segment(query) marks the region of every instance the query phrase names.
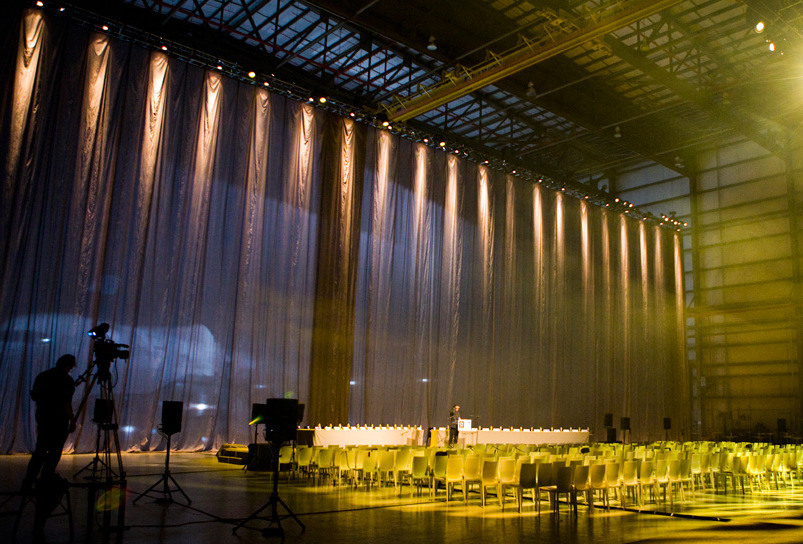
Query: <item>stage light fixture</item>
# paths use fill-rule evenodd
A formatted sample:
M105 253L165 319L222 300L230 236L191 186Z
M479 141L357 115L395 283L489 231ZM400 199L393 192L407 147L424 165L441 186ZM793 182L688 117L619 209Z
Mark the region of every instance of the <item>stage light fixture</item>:
M161 50L166 52L168 49L166 45L162 45L161 48Z
M221 71L223 70L223 66L220 64L219 63L216 67L217 70Z
M64 7L60 7L59 10L59 12L64 12L66 8Z
M327 102L327 97L323 96L320 96L318 99L319 103L324 104Z
M757 33L762 33L765 29L765 23L760 20L755 23L754 27L754 31Z
M776 47L774 43L773 42L769 42L769 44L768 48L770 52L774 52L776 49Z
M36 6L41 7L45 6L44 5L44 4L41 0L37 0L36 5Z
M271 86L270 85L268 81L264 81L263 84L263 86L267 87Z
M108 31L109 29L108 25L104 25L106 24L102 25L102 27L101 27L103 31Z
M256 74L257 73L253 71L249 71L247 75L248 75L249 78L255 78Z
M430 140L428 140L430 139L425 137L423 140L423 143L428 144Z
M445 141L441 141L440 143L439 141L439 146L441 147L445 147L446 143Z
M349 115L350 117L354 118L356 116L355 112L350 112Z
M429 38L429 43L428 41L427 49L430 51L436 51L438 48L436 44L435 43L435 38L432 34Z

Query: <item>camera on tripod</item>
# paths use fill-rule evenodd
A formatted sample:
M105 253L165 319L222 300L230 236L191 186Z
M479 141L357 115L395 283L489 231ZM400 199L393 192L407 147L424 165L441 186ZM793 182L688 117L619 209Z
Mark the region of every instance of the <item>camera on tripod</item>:
M94 361L98 368L99 379L108 379L110 375L110 365L116 359L121 359L125 360L129 359L130 355L129 345L117 343L111 339L106 337L109 330L109 323L101 323L87 332L87 335L94 339L93 349Z

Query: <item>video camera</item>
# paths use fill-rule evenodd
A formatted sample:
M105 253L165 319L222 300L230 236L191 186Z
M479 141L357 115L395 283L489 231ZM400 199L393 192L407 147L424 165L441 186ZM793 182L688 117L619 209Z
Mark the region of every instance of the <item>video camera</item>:
M93 352L95 365L96 363L98 367L98 374L101 379L109 377L109 369L112 362L116 359L121 359L125 360L129 359L130 355L129 345L117 343L111 339L106 337L110 327L108 323L101 323L87 332L87 335L94 339Z

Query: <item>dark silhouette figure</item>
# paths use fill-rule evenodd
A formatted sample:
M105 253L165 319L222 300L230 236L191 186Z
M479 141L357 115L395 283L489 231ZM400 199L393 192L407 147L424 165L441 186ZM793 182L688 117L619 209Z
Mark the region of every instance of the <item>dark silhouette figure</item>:
M39 374L35 379L31 393L32 400L36 402L37 439L35 449L29 462L23 484L23 491L30 489L37 477L50 481L56 477L56 468L60 460L67 437L76 427L72 401L75 390L75 383L69 372L76 366L76 358L70 354L65 354L59 358L54 367Z
M460 405L455 404L450 412L449 421L449 434L448 445L452 446L457 443L458 435L458 421L460 418Z

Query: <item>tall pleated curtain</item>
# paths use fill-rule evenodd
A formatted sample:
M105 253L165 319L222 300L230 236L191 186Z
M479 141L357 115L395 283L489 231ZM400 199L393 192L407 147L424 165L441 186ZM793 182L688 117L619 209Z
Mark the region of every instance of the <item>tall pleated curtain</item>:
M34 445L33 407L28 394L34 377L64 353L75 353L80 361L74 377L91 367L92 342L85 331L107 321L113 341L131 346L131 357L111 366L122 446L127 450L159 449L166 443L157 431L163 399L184 401L184 426L173 442L182 450L214 449L224 442L249 442L251 404L272 397L295 397L307 405L304 424L333 423L444 425L453 402L484 426L590 427L600 439L603 412L631 416L634 439L663 437L662 417L688 425L687 374L684 355L681 247L676 235L505 174L279 96L263 87L240 82L27 10L1 21L0 159L4 166L0 219L0 452L26 452ZM94 449L93 403L97 390L79 385L74 405L85 395L88 406L68 444L78 452Z

